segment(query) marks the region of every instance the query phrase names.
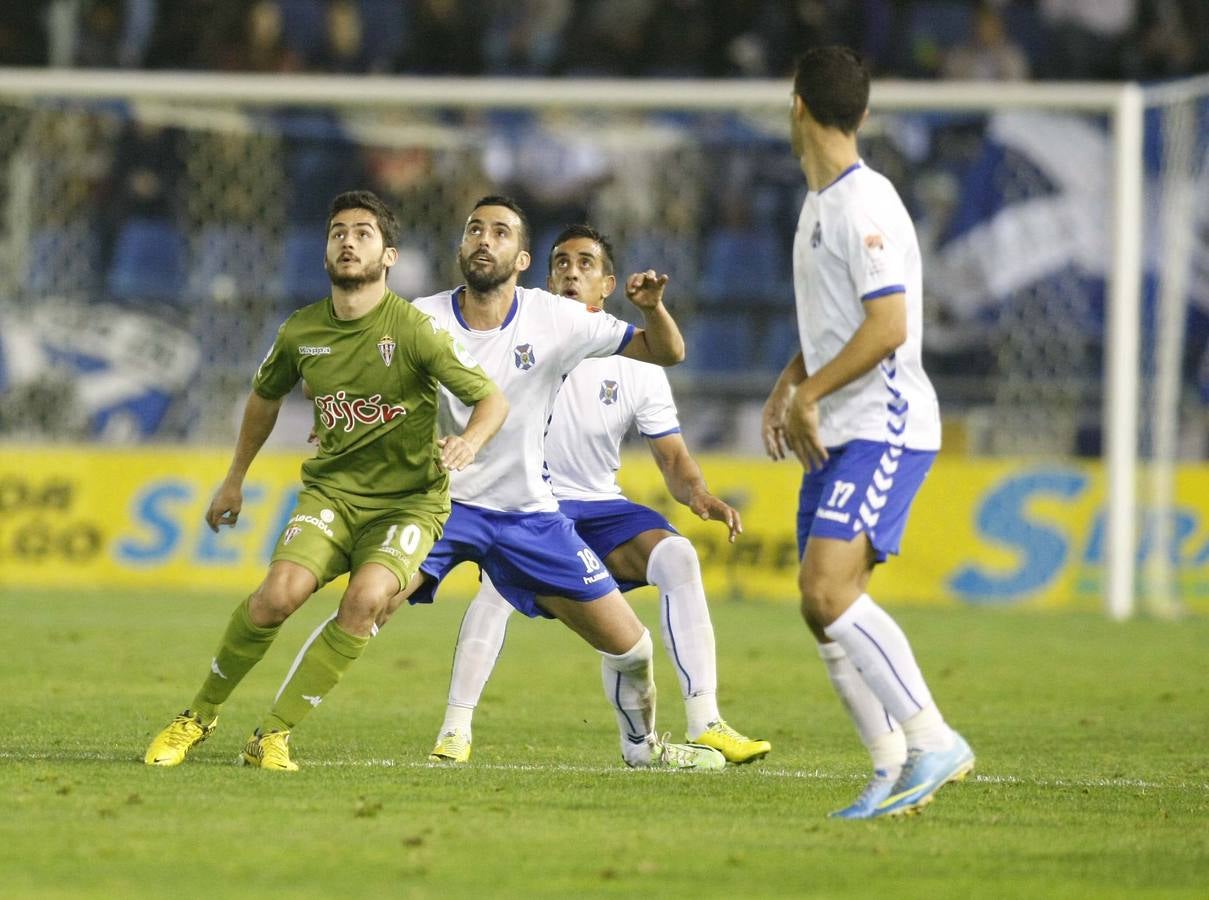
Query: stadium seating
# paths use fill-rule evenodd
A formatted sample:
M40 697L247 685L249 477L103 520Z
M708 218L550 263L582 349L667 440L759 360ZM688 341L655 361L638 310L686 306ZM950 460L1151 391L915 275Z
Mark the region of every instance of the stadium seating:
M684 330L687 354L686 366L696 372L734 373L748 371L755 367L755 328L751 317L740 313L725 313L702 311L696 314Z
M700 298L706 303L731 305L741 301L774 302L784 297L784 277L789 267L778 236L770 227L742 228L722 227L710 234L705 243L699 291Z
M290 226L283 237L280 267L283 294L288 303L293 306L316 301L329 293L330 283L323 265L324 244L324 224L321 220L313 224Z
M194 242L186 279L185 296L192 302L228 302L238 297L269 297L280 293L278 269L271 260L268 237L260 230L247 225L209 225L202 228Z
M124 223L119 231L107 277L106 286L110 296L118 300L177 302L180 298L183 282L184 240L176 226L164 218L133 218Z
M27 263L24 287L27 294L35 296L62 295L86 295L96 290L100 272L99 247L96 236L85 224L79 223L73 226L40 228L31 235L29 248L26 257Z

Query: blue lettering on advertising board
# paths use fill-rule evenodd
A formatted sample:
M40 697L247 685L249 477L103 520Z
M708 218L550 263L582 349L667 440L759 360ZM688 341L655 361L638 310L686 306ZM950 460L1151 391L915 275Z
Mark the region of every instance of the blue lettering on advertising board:
M977 512L977 532L989 541L1016 551L1019 562L1014 570L1004 573L989 570L976 563L963 564L949 579L949 587L965 602L973 604L1013 603L1026 599L1027 595L1042 588L1060 573L1066 561L1068 546L1067 538L1057 529L1028 519L1028 505L1035 497L1048 495L1068 499L1077 498L1087 486L1088 476L1075 470L1041 469L1008 478L988 494Z
M135 524L143 524L148 533L144 539L124 537L116 543L115 552L119 560L140 564L162 561L170 556L179 543L181 537L180 514L174 507L193 500L193 495L188 485L178 480L150 482L144 491L134 499L131 518Z

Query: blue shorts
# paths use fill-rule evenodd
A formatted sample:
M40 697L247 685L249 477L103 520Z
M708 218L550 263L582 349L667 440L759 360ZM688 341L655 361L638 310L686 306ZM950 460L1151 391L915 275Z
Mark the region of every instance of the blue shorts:
M603 560L616 548L644 532L652 530L665 530L677 534L676 530L666 518L651 508L633 502L625 498L588 501L559 501L560 511L574 522L575 529L599 559ZM624 592L647 584L646 580L618 582L620 589Z
M427 580L409 599L409 603L432 603L439 582L456 566L465 561L475 561L488 574L498 591L519 611L530 617L552 617L536 605L536 595L564 597L580 601L595 600L618 588L616 583L604 565L576 532L570 520L560 512L515 513L499 512L452 502L452 510L442 535L420 567L420 571L435 580Z
M804 474L799 496L797 531L799 560L810 536L849 541L862 531L867 534L878 562L884 562L889 554L898 554L910 507L936 456L935 452L906 449L881 442L856 440L828 451L829 458L822 468Z

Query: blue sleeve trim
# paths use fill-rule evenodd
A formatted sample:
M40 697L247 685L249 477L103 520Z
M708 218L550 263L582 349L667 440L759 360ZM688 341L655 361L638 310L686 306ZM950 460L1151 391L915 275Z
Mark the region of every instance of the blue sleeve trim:
M633 324L627 323L627 328L618 347L614 352L614 355L619 354L626 348L634 336L635 328Z
M892 294L899 293L905 293L907 288L903 285L890 285L865 294L860 298L862 302L875 299Z
M669 435L681 433L681 427L676 427L669 430L656 434L648 434L641 432L640 433L643 437L649 440L657 439Z

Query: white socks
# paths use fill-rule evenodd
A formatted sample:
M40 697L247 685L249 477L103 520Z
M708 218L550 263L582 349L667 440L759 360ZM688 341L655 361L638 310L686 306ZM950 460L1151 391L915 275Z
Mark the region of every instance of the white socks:
M461 624L453 662L446 714L440 733L458 729L470 737L473 713L500 653L504 642L508 618L514 609L499 593L484 572L479 591L467 609Z
M824 630L826 636L839 645L873 695L895 721L902 724L908 746L928 750L946 749L952 741L952 733L939 714L905 635L893 619L866 594L862 594L843 614Z
M680 683L686 710L686 734L691 737L699 736L713 722L721 718L716 699L717 682L714 632L704 590L698 557L692 543L682 536L671 536L659 542L648 557L647 581L659 589L661 601L661 636Z
M654 732L656 696L652 665L653 647L649 631L644 629L642 636L630 650L620 656L602 652L602 682L605 694L615 710L620 732L620 741L623 758L631 765L645 765L649 763L651 747L647 740Z
M907 749L903 731L868 687L851 661L838 643L818 644L819 656L823 661L833 687L855 726L862 743L870 753L874 770L886 773L886 777L896 777L905 760Z

